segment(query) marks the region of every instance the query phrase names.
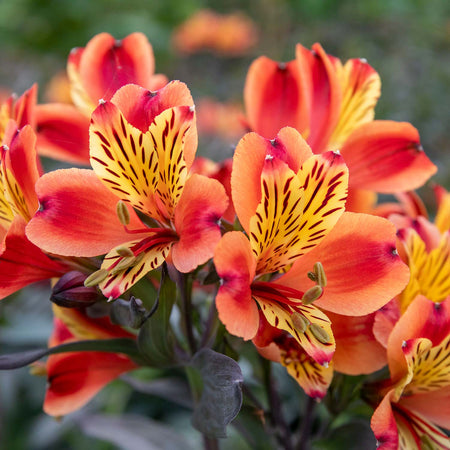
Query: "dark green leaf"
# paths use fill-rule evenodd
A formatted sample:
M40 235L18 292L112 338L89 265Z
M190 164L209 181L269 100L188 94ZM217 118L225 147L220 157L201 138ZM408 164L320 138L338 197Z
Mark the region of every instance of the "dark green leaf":
M0 356L0 370L8 370L23 367L48 355L52 354L77 351L100 351L126 354L131 357L138 360L139 355L136 343L133 339L122 338L116 339L92 340L79 341L64 344L46 349L39 349L4 355Z
M202 349L192 357L192 366L200 372L203 385L200 400L195 407L192 419L193 426L209 437L216 438L222 438L226 437L226 427L236 416L240 410L242 403L242 394L241 385L243 381L242 373L240 367L233 359L209 349Z

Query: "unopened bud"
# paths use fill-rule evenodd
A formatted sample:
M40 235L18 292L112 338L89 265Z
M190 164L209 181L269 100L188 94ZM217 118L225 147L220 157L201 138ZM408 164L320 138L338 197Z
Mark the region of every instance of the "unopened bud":
M319 298L322 294L323 290L321 286L317 285L312 287L306 291L301 299L303 303L307 305L310 304Z
M291 316L291 319L296 330L300 333L305 333L310 323L308 319L301 314L297 312L293 312Z
M120 222L122 225L127 226L130 222L130 215L127 207L125 203L121 200L117 203L116 210L116 212Z
M314 265L314 273L316 277L317 283L317 284L323 288L327 285L327 279L323 266L320 262L316 262Z
M100 300L101 296L96 288L92 286L86 286L85 283L87 279L84 273L77 271L70 271L62 276L54 286L50 298L51 301L59 306L66 307L82 307L91 305Z
M320 343L325 344L330 343L331 339L328 333L321 327L317 324L316 323L312 323L309 328L309 329L313 335Z
M96 286L104 280L108 275L108 271L105 269L100 269L95 272L85 279L84 284L85 287L91 287Z

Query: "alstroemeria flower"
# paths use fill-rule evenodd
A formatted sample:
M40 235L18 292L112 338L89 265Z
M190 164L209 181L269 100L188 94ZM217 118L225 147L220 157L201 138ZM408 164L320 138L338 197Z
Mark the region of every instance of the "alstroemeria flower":
M93 114L90 131L91 163L94 171L72 169L57 171L43 177L37 185L41 207L26 230L30 238L48 251L66 255L91 256L107 253L101 268L106 278L98 284L106 297L116 298L151 270L160 266L169 255L176 268L183 272L189 272L212 257L214 247L220 238L219 219L228 206L228 201L224 188L218 181L198 175L188 176L196 151L196 135L193 109L189 104L192 100L186 87L181 83L173 83L171 87L167 86L156 96L151 92L134 85L129 85L119 90L110 102L102 102ZM133 211L128 210L130 224L125 229L116 215L116 205L121 200L147 217L141 222ZM182 106L165 108L165 94L170 95L170 102L179 99Z
M399 320L389 338L388 345L388 359L391 376L380 393L384 397L378 406L372 418L371 425L378 440L378 448L385 450L420 450L424 448L450 449L450 438L436 426L450 429L450 298L437 304L420 295L410 306L403 316Z
M298 44L296 51L296 59L287 63L279 63L263 56L254 61L249 70L244 91L248 128L271 139L282 126L293 126L304 136L315 153L339 149L349 169L349 196L346 208L355 211L368 212L376 200L373 192L390 193L414 189L421 186L437 169L423 152L417 130L408 123L374 120L374 109L380 94L380 80L378 74L364 59L351 59L343 65L339 59L325 53L320 44L316 44L309 50Z
M266 339L263 345L258 332L262 318L272 327L290 334L311 358L320 364L327 363L333 355L334 343L328 317L315 306L302 304L302 295L313 285L307 274L318 260L324 265L332 292L322 304L339 313L354 315L364 315L383 305L406 284L408 274L405 266L395 254L394 227L385 220L371 216L343 213L346 195L347 169L341 157L333 151L322 155L313 155L308 145L293 128L283 128L275 140L269 141L254 133L247 134L239 143L234 157L231 183L233 201L239 220L248 237L238 231L225 234L216 250L214 260L217 271L223 282L216 299L220 319L231 333L247 339L254 339L257 335L258 346L267 345L270 340L280 343L280 338ZM286 274L271 282L261 281L270 274L287 270ZM358 267L359 273L355 272L350 266ZM367 279L361 276L361 271L367 274ZM290 354L286 360L293 361ZM314 305L320 305L320 298Z
M67 269L66 265L51 258L28 240L25 234L25 226L39 206L34 187L40 173L35 147L36 137L30 125L26 125L19 131L16 123L11 119L6 127L1 150L0 175L0 299L33 282L61 276Z
M101 33L92 38L85 47L75 48L70 54L68 60L67 71L70 81L72 99L75 106L63 103L50 103L36 106L36 118L38 130L38 147L40 154L54 158L77 163L89 164L89 120L100 99L110 100L119 88L128 84L136 84L153 91L161 89L168 81L164 75L154 74L154 57L152 47L143 33L133 33L121 40L116 39L108 33Z
M90 352L72 352L50 355L46 363L46 369L48 384L43 408L46 413L53 416L62 416L70 413L82 407L106 385L124 373L139 367L127 356L115 353L88 351ZM55 315L53 332L49 340L49 347L80 340L91 339L134 338L132 334L125 331L119 326L111 324L109 318L90 318L81 310L54 306L53 310Z

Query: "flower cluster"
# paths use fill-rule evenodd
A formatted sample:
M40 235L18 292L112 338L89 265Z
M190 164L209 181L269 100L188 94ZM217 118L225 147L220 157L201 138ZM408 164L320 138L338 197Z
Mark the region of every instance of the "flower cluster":
M246 133L240 136L232 160L217 162L197 157L197 113L187 85L155 73L152 47L141 33L134 33L119 41L104 32L70 53L67 70L72 103L37 104L37 85L17 99L7 99L0 108L1 169L0 176L0 294L3 298L36 281L51 280L54 323L46 363L33 366L49 378L44 410L54 416L63 416L85 405L102 387L125 372L144 367L198 369L205 383L201 396L195 394L194 425L206 435L219 438L240 409L242 397L240 367L224 354L239 358L239 337L264 359L281 364L310 398L326 401L336 374L369 375L359 395L374 408L371 426L381 449L450 448L449 436L438 427L450 429L450 194L440 186L434 187L439 206L434 223L414 190L422 185L438 170L423 151L417 130L408 123L374 120L374 109L380 93L380 76L365 60L351 59L344 64L315 43L311 51L298 44L295 59L284 64L260 56L249 68L244 91ZM43 173L41 155L84 166ZM394 194L399 202L377 204L377 193ZM228 377L220 378L223 374L214 364L228 367ZM221 427L211 425L210 414L216 414ZM210 402L219 409L204 412Z

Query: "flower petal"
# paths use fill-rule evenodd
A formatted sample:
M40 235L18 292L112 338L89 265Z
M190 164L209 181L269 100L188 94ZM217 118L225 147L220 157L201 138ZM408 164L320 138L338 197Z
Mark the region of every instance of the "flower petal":
M271 326L285 331L290 334L305 351L305 352L319 364L327 364L331 359L335 349L335 344L330 321L325 314L313 306L300 304L294 308L286 305L281 306L278 302L270 301L269 299L255 296L255 300L257 301L266 320ZM298 328L295 314L301 315L305 321L302 320L302 325L309 324L302 330Z
M180 271L186 273L192 271L199 265L204 263L213 256L214 250L221 237L219 220L228 206L228 199L223 186L216 180L199 175L193 174L187 181L181 197L175 209L175 226L179 239L172 248L172 257L175 267Z
M250 287L255 275L256 263L247 238L243 233L231 231L225 234L220 241L215 250L214 257L214 263L218 274L223 281L216 297L216 305L218 310L219 318L229 332L246 340L251 339L256 335L259 327L259 314L256 302L252 299Z
M135 240L120 245L121 249L127 248L137 255L136 257L123 257L119 255L116 248L110 251L105 257L101 267L109 272L107 276L99 285L105 297L111 299L115 299L125 292L150 271L160 266L165 261L174 242L174 241L165 237L160 239L156 233L143 240ZM146 249L139 252L139 247L145 245Z
M327 275L328 283L321 298L315 301L315 305L327 310L340 314L355 316L365 315L375 311L384 305L403 289L409 278L409 270L397 254L395 243L395 227L385 219L363 214L345 212L323 242L307 254L298 259L290 270L277 281L281 284L298 289L300 285L304 291L314 284L306 275L317 261L321 262Z
M390 193L415 189L421 186L438 170L425 154L421 146L418 131L408 123L388 121L374 121L358 127L347 139L340 150L349 168L350 176L350 187L372 190L383 193Z
M48 173L39 179L36 185L36 191L39 199L40 209L31 220L27 227L27 235L30 240L48 252L70 256L96 256L106 253L113 247L130 240L130 234L126 232L117 215L116 210L118 199L115 195L105 188L92 170L80 169L63 169ZM134 211L130 210L130 229L143 229L142 224Z
M263 56L254 61L250 67L247 76L244 89L244 100L246 108L249 128L268 139L272 139L282 127L289 126L295 128L302 133L308 129L308 103L305 98L299 83L299 71L296 61L291 61L287 63L279 63Z
M261 201L261 174L267 157L273 157L285 162L292 171L297 172L303 162L313 155L311 150L299 133L292 128L286 127L281 129L275 139L269 140L262 137L255 133L248 133L241 139L235 150L231 180L233 202L240 222L244 229L248 231L251 217L255 214L257 206Z
M371 427L377 439L377 449L388 450L399 450L399 433L391 404L391 400L394 395L394 390L390 390L386 395L378 406L373 415L371 421Z
M66 266L50 258L37 247L29 241L25 235L25 220L20 216L16 216L9 229L6 235L3 250L0 256L0 299L5 297L34 282L48 279L60 276L68 270Z
M326 150L331 135L339 119L342 96L340 81L337 75L336 67L339 67L341 63L338 59L326 54L321 45L317 43L312 46L311 51L297 43L296 50L296 60L299 66L300 79L301 89L308 104L308 108L310 116L309 127L309 132L302 131L314 153L320 153Z
M340 149L342 145L348 137L352 131L356 129L363 124L372 121L374 117L374 109L381 92L381 83L380 78L376 71L363 59L351 59L346 62L341 71L337 72L341 79L342 99L339 116L339 120L330 139L328 150Z
M387 358L386 349L378 342L373 333L374 318L374 314L364 316L354 317L345 316L327 312L327 315L331 321L332 328L336 343L336 350L333 357L334 366L336 371L350 375L369 374L375 372L383 367L387 364Z
M89 118L80 112L78 109L71 105L59 103L36 105L37 138L37 149L39 154L48 157L68 162L89 165Z

